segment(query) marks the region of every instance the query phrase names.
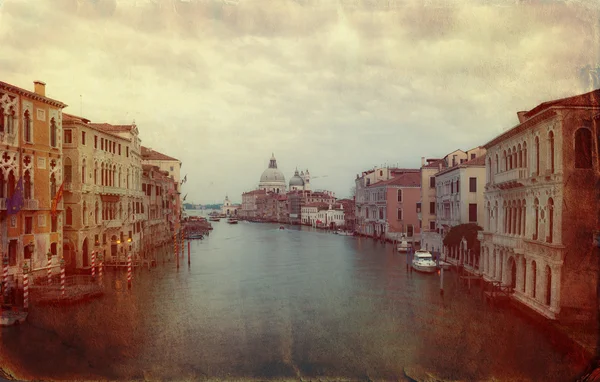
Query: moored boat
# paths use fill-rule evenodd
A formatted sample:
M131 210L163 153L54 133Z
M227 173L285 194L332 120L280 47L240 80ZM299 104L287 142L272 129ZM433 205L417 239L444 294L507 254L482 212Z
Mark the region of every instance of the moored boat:
M354 234L353 232L347 231L340 231L342 230L338 231L338 234L344 236L353 236Z
M412 268L417 271L427 273L433 273L437 271L437 265L433 258L432 254L425 250L416 250L413 256L412 263Z
M238 224L238 220L234 218L229 218L227 222L229 224Z
M212 217L208 219L210 220L208 221L219 222L220 220L220 218L218 217Z

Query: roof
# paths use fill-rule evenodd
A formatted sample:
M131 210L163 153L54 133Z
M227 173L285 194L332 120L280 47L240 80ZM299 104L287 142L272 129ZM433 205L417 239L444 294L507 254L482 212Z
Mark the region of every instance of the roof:
M87 127L89 127L94 130L104 133L112 137L118 138L126 141L130 141L130 139L116 134L116 131L112 131L108 126L112 126L112 125L105 123L100 124L96 123L90 123L90 120L85 118L66 113L63 113L63 125L66 125L70 123L79 123L83 124Z
M243 193L243 195L265 194L266 194L266 190L262 190L258 189L260 190L254 190L247 192Z
M90 122L91 121L85 118L73 115L64 112L62 113L63 119L63 123L66 122L77 122L86 123L86 124Z
M90 123L90 126L92 126L104 131L109 132L128 132L135 128L135 125L113 125L106 123Z
M445 159L435 159L431 160L428 160L428 163L425 165L421 167L424 168L439 168L440 163L442 164L442 168L446 167L446 162L443 160Z
M179 162L179 160L175 158L171 157L147 147L143 146L141 146L141 156L143 160L154 160L171 161L175 161Z
M388 185L392 186L409 187L420 187L421 183L421 176L420 172L410 172L401 174L389 180L385 181L381 181L370 185L369 188L384 186L388 186Z
M328 208L329 204L322 202L315 202L311 203L308 203L303 206L304 207L323 207Z
M485 155L481 155L481 156L475 158L445 169L437 173L436 172L436 176L447 173L459 168L472 167L485 167L485 160L486 156Z
M68 105L61 102L57 100L43 96L34 92L29 91L25 89L0 81L0 87L12 92L37 100L41 101L60 108L64 108L68 106Z
M587 106L596 107L600 106L600 89L597 89L590 92L578 95L551 101L544 102L524 114L527 118L531 117L546 109L554 106L573 107L578 107Z
M556 113L552 108L559 107L577 107L600 108L600 88L596 90L586 93L570 97L555 100L542 103L527 112L523 114L527 119L497 136L484 145L483 147L487 149L500 142L523 131L531 126L555 115Z

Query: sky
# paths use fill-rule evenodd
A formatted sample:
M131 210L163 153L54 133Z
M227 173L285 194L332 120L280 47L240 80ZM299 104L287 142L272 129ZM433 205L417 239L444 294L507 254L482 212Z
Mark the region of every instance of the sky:
M254 189L273 152L288 182L296 167L311 171L313 189L327 189L342 197L349 196L357 174L382 164L418 169L422 157L438 158L456 149L469 149L483 144L517 124L516 111L533 109L538 103L590 91L589 76L581 71L600 64L600 9L594 0L549 1L539 0L456 1L446 0L9 0L0 0L0 80L33 91L33 80L46 81L46 95L70 105L63 111L99 122L122 124L136 122L143 145L181 160L188 203L221 203L227 193L233 202L240 202L242 192Z

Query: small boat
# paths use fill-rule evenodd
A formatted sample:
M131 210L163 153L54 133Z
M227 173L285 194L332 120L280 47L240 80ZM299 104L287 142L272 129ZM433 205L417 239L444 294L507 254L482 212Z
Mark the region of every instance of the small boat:
M211 217L209 220L209 221L218 222L220 221L220 218L216 217Z
M186 235L186 239L190 240L193 239L203 239L203 235L199 233L190 233Z
M238 224L238 220L234 218L229 218L227 222L229 224Z
M437 265L433 258L432 254L425 250L418 250L413 254L412 264L412 268L417 271L427 273L435 273L437 270Z
M403 239L399 240L397 246L397 251L400 252L408 252L410 245L407 240Z
M279 228L279 230L284 230L285 228L282 224Z
M337 234L344 236L353 236L354 234L353 232L347 231L338 231Z

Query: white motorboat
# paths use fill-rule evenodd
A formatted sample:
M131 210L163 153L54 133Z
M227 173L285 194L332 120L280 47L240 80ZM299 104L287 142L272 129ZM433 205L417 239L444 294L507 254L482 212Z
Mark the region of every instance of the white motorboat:
M410 245L407 240L403 239L399 240L397 246L397 251L400 252L408 252Z
M344 236L352 236L354 235L353 232L345 231L338 231L338 234Z
M427 273L435 273L437 270L437 265L433 258L432 254L425 250L416 250L413 256L412 263L412 268L417 271Z

